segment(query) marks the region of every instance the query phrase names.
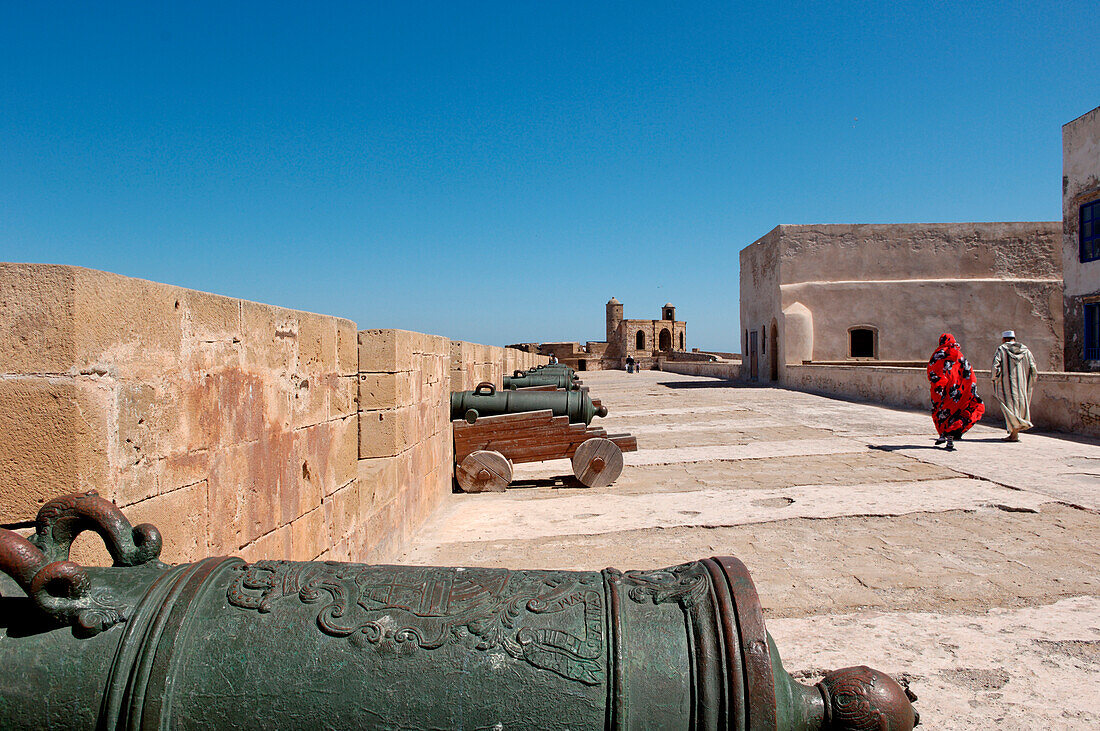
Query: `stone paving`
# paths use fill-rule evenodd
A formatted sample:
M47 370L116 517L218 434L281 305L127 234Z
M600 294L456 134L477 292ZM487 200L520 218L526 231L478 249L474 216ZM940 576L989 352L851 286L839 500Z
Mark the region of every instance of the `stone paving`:
M626 455L624 472L614 486L592 490L576 487L566 461L517 466L513 489L499 494L453 495L422 529L398 562L519 568L644 569L728 553L740 557L752 571L768 622L789 671L807 682L831 668L864 663L911 681L925 728L1100 728L1100 489L1100 442L1057 434L1025 433L1016 445L999 441L1004 431L981 423L951 453L935 447L930 415L770 388L741 388L718 380L658 372L593 372L583 379L611 410L601 426L638 435L639 452Z

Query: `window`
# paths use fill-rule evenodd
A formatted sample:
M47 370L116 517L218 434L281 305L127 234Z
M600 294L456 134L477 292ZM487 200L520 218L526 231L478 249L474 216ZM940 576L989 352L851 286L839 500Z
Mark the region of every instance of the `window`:
M877 333L873 328L863 327L857 327L849 330L849 357L854 358L877 358L876 337Z
M681 351L685 349L685 342L684 333L680 333L679 336L679 348Z
M645 335L643 331L638 331L636 337L636 350L645 350Z
M667 351L672 349L672 339L671 334L668 329L663 328L660 332L659 337L659 349L663 351Z
M1079 231L1080 253L1080 262L1086 262L1100 259L1100 199L1080 206L1080 227Z
M1100 303L1090 303L1084 305L1084 361L1100 361Z
M766 352L766 345L767 339L766 330L766 326L762 326L761 331L761 352L762 354Z

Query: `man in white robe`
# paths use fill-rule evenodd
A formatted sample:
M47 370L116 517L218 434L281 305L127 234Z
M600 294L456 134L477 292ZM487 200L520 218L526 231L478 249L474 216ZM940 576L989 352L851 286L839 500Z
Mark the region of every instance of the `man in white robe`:
M1027 347L1016 341L1014 331L1009 330L1002 333L1002 343L998 348L993 359L992 370L993 389L995 397L999 402L1005 418L1008 435L1004 441L1019 441L1019 432L1034 426L1030 420L1030 406L1034 385L1038 371L1033 355Z

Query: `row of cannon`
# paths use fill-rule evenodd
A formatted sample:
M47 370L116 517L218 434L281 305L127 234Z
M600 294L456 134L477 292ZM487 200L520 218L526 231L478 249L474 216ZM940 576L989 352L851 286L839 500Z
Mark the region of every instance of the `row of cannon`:
M591 425L594 418L607 416L608 411L582 384L573 369L563 364L541 366L503 378L503 390L486 381L471 390L451 394L451 413L455 460L455 482L465 492L503 491L512 482L514 464L569 458L574 477L587 488L611 485L622 472L624 452L637 450L636 438L628 434L612 434Z

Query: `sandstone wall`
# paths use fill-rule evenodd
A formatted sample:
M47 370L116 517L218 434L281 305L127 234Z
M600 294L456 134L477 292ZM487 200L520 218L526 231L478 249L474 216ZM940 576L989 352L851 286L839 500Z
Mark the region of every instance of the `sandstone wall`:
M5 523L32 520L42 502L65 492L95 489L124 508L133 522L153 522L167 534L165 561L184 561L215 553L317 557L339 532L330 504L354 482L357 451L355 324L348 320L279 308L76 267L6 264L0 268L0 390L0 515Z
M826 395L870 401L885 404L930 410L929 390L925 369L909 367L848 366L807 364L786 366L784 387ZM1100 374L1053 372L1040 372L1032 401L1032 418L1037 428L1087 435L1100 436ZM975 369L979 392L987 404L985 423L1003 424L999 405L991 393L989 370ZM928 428L933 429L930 419Z
M32 521L42 503L66 492L94 490L119 505L132 521L158 524L165 536L164 560L177 563L215 554L294 559L383 560L399 549L450 489L453 462L448 403L453 381L467 387L549 360L538 355L398 330L361 330L347 319L302 312L71 266L0 264L0 479L0 524L17 527ZM88 564L109 560L98 539L87 534L79 540L73 557Z
M462 371L452 372L453 343L446 338L400 330L367 330L359 332L359 450L357 490L338 508L340 535L331 552L337 560L382 561L397 551L451 489L453 456L449 403L452 375L463 379Z
M489 382L499 387L503 384L503 375L512 375L515 370L526 370L537 365L548 364L549 357L510 348L471 343L462 341L450 341L450 357L451 391L460 391L473 390L480 382Z

